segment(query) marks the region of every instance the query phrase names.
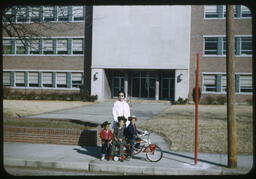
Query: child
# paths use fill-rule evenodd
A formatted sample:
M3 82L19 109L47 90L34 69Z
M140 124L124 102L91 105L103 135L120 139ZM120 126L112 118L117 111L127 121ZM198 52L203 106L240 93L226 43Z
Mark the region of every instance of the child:
M125 117L124 116L120 116L119 118L118 116L118 125L115 126L114 131L114 137L111 148L111 153L108 159L111 160L113 155L114 155L116 148L117 147L119 148L118 157L119 157L121 162L125 161L124 160L123 150L125 142L124 130L125 128L124 124L126 121Z
M106 155L107 154L108 154L109 149L109 145L111 142L113 138L113 134L111 130L109 129L110 125L111 124L107 122L109 121L105 121L101 126L103 128L100 132L100 137L102 141L101 160L104 160Z
M142 134L142 132L138 130L137 129L136 125L135 124L135 120L136 122L137 118L136 116L132 116L127 119L130 121L129 127L128 125L126 132L126 137L128 141L128 142L130 145L130 150L129 150L130 152L129 157L128 155L127 159L130 159L130 157L133 157L134 147L136 138L138 138L138 134Z

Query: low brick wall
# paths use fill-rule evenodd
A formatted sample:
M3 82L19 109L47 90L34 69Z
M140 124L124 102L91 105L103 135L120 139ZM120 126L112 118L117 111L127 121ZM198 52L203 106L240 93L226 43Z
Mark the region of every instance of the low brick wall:
M89 130L64 129L47 128L43 128L21 127L16 127L4 126L4 142L17 142L30 143L51 144L69 145L90 146L98 146L100 143L99 133L99 129Z

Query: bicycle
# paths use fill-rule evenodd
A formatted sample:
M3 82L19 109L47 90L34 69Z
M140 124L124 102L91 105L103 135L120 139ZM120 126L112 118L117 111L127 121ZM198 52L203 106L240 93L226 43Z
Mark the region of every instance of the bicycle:
M149 139L150 133L146 131L141 135L138 136L141 138L136 139L135 144L134 151L134 155L136 155L142 152L143 150L143 153L146 153L146 157L149 161L153 162L157 162L161 160L163 155L163 153L160 147L155 144L152 144L150 138ZM129 146L130 145L126 144L125 145L124 153L126 158L128 157L129 151ZM147 137L146 139L142 139L145 137Z

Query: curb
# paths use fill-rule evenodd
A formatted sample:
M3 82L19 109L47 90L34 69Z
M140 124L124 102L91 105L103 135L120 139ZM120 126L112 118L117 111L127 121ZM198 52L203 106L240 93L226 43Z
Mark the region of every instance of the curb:
M97 162L96 160L91 160L83 162L75 162L63 161L59 162L53 161L39 161L33 160L11 159L4 159L4 166L18 167L39 168L57 169L72 170L92 172L101 172L114 173L122 175L179 175L245 175L251 170L247 169L243 169L239 168L235 169L215 168L203 169L192 169L186 168L188 169L174 168L154 167L136 166L132 166L114 165L111 163L109 164Z
M21 167L40 168L60 169L79 170L85 171L89 171L89 162L91 161L79 162L61 161L62 162L50 161L41 161L31 160L13 159L5 159L4 162L4 166Z

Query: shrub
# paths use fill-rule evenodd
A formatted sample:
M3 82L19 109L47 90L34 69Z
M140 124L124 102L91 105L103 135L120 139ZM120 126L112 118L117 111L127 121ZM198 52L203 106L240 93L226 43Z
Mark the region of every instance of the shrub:
M253 102L252 99L253 98L249 98L247 99L246 100L247 104L251 106Z
M214 97L210 96L206 96L204 100L204 104L216 104L216 101Z
M224 105L226 102L227 101L225 96L220 96L216 98L216 100L217 104Z
M188 99L187 98L183 99L184 98L179 97L177 101L173 103L176 104L187 104L188 103Z
M81 85L80 88L80 97L82 101L89 101L93 102L93 101L97 100L98 96L96 95L90 95L90 91L89 90L85 85Z
M195 103L196 96L195 91L197 89L193 88L193 90L192 94L194 103ZM200 102L201 92L201 88L198 88L198 102Z
M4 87L3 90L3 99L8 99L9 96L10 98L11 90L11 89L6 87Z

